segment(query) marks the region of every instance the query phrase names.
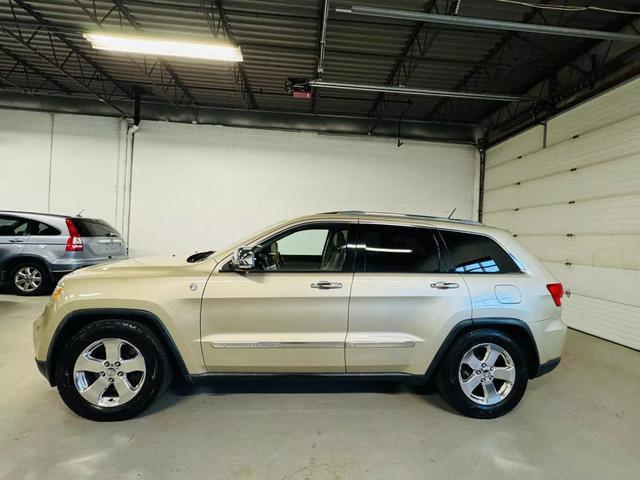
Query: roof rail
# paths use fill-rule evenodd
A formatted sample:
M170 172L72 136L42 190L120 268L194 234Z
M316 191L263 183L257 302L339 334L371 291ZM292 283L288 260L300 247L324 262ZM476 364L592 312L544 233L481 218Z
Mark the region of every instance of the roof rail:
M389 212L366 211L358 210L345 210L343 211L324 212L325 214L344 215L363 215L361 216L374 215L396 217L438 221L466 224L475 225L482 225L482 223L477 221L462 219L416 214L408 214Z

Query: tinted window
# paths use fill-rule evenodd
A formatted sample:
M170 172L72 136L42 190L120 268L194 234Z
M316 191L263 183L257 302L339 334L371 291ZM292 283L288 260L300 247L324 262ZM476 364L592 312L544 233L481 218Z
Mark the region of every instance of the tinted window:
M52 236L59 235L61 232L56 228L44 223L40 222L33 222L32 224L31 235L42 236Z
M4 216L0 216L0 236L24 236L28 235L28 220L20 218L14 217Z
M107 223L102 220L96 219L89 219L73 218L73 223L76 227L82 237L108 237L119 236L119 233Z
M339 272L352 270L348 258L352 258L347 245L350 233L350 225L342 224L304 226L291 231L291 230L265 242L255 249L256 261L256 269L266 271L312 272L317 271L328 271Z
M363 236L365 247L365 272L388 272L431 273L439 272L439 251L432 230L423 228L363 225Z
M448 249L449 253L450 272L463 273L512 273L521 271L508 253L493 240L485 236L459 232L445 231L440 231L442 236Z

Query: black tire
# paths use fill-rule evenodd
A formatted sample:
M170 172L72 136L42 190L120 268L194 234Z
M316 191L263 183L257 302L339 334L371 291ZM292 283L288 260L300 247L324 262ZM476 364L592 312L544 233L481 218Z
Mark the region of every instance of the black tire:
M12 270L9 277L12 291L17 295L24 296L33 296L46 295L51 293L53 282L50 272L41 263L29 261L19 262ZM25 269L34 269L39 273L41 280L37 288L30 291L26 291L20 288L17 283L17 274Z
M461 335L448 350L439 366L436 378L436 384L441 394L452 407L464 415L474 418L487 419L499 417L511 411L520 401L525 392L529 376L529 367L527 357L518 342L502 332L494 329L479 329L467 332ZM460 383L459 374L463 357L469 350L476 346L491 343L503 348L511 357L515 371L515 380L508 395L497 403L490 405L485 405L477 403L465 394Z
M94 421L120 421L135 417L151 405L168 386L171 379L171 365L164 347L153 331L144 325L134 321L113 319L92 322L80 330L67 342L60 353L55 370L55 379L60 396L66 405L78 415ZM84 350L95 342L111 338L123 339L139 350L144 359L146 372L138 393L130 400L123 405L105 407L92 404L81 396L75 385L74 378L74 367L76 360Z

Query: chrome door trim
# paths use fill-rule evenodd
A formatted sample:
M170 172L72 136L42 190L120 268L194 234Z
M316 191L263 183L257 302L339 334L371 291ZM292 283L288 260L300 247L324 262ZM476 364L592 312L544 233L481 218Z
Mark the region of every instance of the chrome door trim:
M416 342L411 340L401 341L390 341L386 340L384 341L352 341L346 342L346 347L349 348L410 348L415 346Z
M252 341L242 341L238 342L212 342L210 343L213 348L236 349L255 348L259 349L272 348L344 348L345 343L341 341L331 342L326 341L310 342L305 342L287 341L283 342L271 341L258 342Z

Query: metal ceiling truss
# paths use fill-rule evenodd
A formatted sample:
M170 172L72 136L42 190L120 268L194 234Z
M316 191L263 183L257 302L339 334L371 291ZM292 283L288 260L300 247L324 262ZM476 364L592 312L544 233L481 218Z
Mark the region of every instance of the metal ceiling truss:
M419 63L426 57L430 50L432 45L439 35L442 29L423 22L417 22L408 38L401 52L396 58L392 67L385 81L385 85L406 86ZM374 131L378 123L385 113L385 97L384 92L380 92L377 96L367 115L375 119L370 131ZM456 10L460 0L448 0L443 10L447 14L453 14ZM438 13L437 0L429 0L423 9L427 14L433 10Z
M151 86L151 90L158 96L163 98L175 108L185 105L189 105L196 109L198 108L198 102L189 89L166 60L162 59L143 57L142 61L138 60L131 55L127 55L132 64L144 75L145 79ZM113 14L118 14L120 26L123 30L125 22L139 33L143 30L133 15L122 0L112 0L113 6L102 17L98 16L95 0L91 0L91 7L86 6L82 0L73 0L76 5L85 13L96 26L103 29L103 23ZM159 82L155 80L159 77Z
M521 61L514 52L511 43L512 39L518 34L514 31L507 31L502 37L477 65L470 70L452 90L467 91L471 90L470 86L479 84L481 78L483 77L489 80L489 84L493 84L501 74L502 69L501 65L504 65L505 55L510 56L517 64ZM425 120L432 120L439 111L448 107L450 113L456 112L459 102L457 106L451 99L443 99L425 116ZM524 14L520 23L525 24L532 22L537 16L541 14L542 10L538 8L533 8L525 14ZM539 5L548 4L550 0L540 0ZM513 66L507 70L509 71L513 70ZM496 66L490 67L493 62Z
M132 89L116 80L91 59L50 22L23 0L9 0L15 27L11 28L0 24L0 30L9 38L67 78L82 90L90 94L102 102L106 103L121 114L126 115L126 111L114 103L115 99L122 96L130 98L134 96ZM17 18L16 5L33 17L38 25L28 35L23 29ZM49 75L42 75L40 70L32 66L29 70L42 76L44 80L51 82L53 78ZM33 39L41 40L44 36L47 47L35 47ZM23 66L29 65L26 59L20 57Z
M9 57L14 60L14 64L5 75L0 75L0 79L6 84L26 94L33 95L39 94L45 89L45 85L50 84L57 88L46 88L47 91L55 91L65 93L69 95L73 93L70 90L56 79L8 49L0 45L0 51ZM27 87L20 86L12 81L10 77L18 73L22 73L27 84ZM37 76L39 81L34 85L35 79L31 79L33 74Z
M199 0L200 6L205 16L211 32L216 39L225 38L233 44L238 45L229 24L222 0ZM237 91L242 100L243 104L247 110L254 110L259 108L244 67L242 63L233 63L229 68Z
M614 48L611 42L604 42L595 48L590 49L568 64L560 67L530 90L540 100L530 105L508 104L493 112L484 122L488 129L485 143L494 144L532 125L543 123L550 117L626 79L640 74L640 46L635 46L621 50Z

